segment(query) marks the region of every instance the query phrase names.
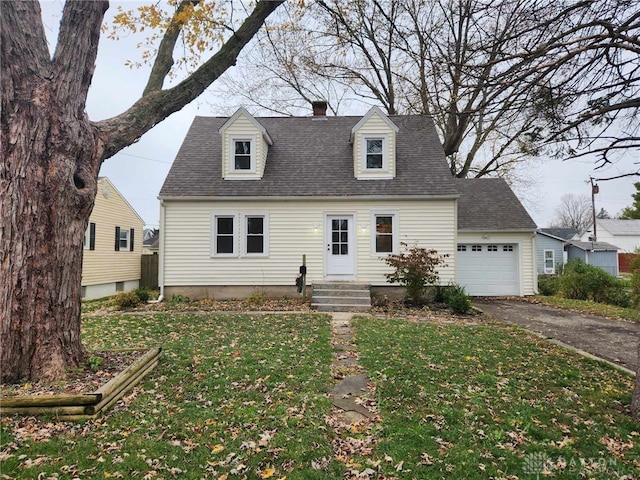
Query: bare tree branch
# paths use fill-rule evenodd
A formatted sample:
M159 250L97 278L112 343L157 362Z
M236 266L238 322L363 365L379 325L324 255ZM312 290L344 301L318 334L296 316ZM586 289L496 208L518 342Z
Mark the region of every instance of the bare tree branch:
M245 20L239 29L225 43L220 50L187 78L171 89L165 90L155 90L142 97L126 111L115 117L96 123L105 147L103 158L108 158L135 141L159 122L180 109L197 97L230 67L235 65L237 57L244 46L249 42L262 26L266 18L281 4L283 0L258 1L254 10Z

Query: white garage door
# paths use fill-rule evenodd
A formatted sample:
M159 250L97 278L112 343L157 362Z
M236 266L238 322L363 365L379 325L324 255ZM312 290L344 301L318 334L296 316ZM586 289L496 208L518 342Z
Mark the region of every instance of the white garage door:
M516 295L520 294L519 282L517 245L509 244L459 244L457 250L457 283L465 288L466 293L473 296L497 296Z

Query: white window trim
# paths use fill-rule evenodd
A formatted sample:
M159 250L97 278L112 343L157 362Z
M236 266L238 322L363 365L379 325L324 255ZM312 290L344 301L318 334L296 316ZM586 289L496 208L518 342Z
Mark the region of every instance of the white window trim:
M245 212L242 216L243 219L242 224L242 248L243 256L250 257L268 257L269 253L269 214L266 212ZM249 217L263 217L263 253L251 253L247 252L247 242L248 230L247 221Z
M390 254L398 254L400 249L399 232L399 216L398 211L372 211L370 220L371 230L371 256L378 257L385 257ZM392 252L376 252L376 216L392 216Z
M130 249L130 229L121 227L119 233L120 231L119 242L119 251L129 251ZM126 246L121 245L123 233L126 233Z
M362 151L361 160L362 172L369 173L389 173L389 155L388 151L390 138L388 134L371 135L365 134L362 138ZM367 168L367 140L382 140L382 168L378 169L376 168Z
M545 249L543 253L543 265L544 273L548 275L552 275L555 274L555 251L552 249ZM550 270L548 270L546 265L547 261L547 257L546 256L547 252L551 252L551 256L552 266Z
M89 250L90 248L90 233L91 223L89 223L86 229L84 234L83 247L84 250Z
M238 226L238 214L235 212L214 212L211 216L211 232L210 253L211 257L225 258L231 258L238 257L238 237L239 233ZM233 218L233 253L217 253L217 218Z
M248 135L238 135L236 136L230 136L229 143L229 172L235 174L255 174L257 170L256 153L257 143L254 136ZM250 142L250 169L235 169L235 143L240 141L245 142Z

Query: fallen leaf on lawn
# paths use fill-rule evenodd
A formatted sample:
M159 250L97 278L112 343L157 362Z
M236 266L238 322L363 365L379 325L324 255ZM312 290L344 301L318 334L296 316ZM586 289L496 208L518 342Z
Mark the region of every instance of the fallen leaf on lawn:
M275 470L272 468L266 468L268 469L263 470L260 476L260 478L265 479L272 477L275 473Z
M224 450L224 446L220 444L216 444L212 449L212 453L216 454L221 452Z

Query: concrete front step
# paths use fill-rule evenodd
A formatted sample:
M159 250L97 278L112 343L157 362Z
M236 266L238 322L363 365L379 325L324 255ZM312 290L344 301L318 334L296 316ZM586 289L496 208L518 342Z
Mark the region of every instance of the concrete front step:
M370 305L357 305L335 304L316 304L312 302L311 308L319 312L368 312L370 309Z
M370 285L361 283L341 282L331 282L329 283L314 283L313 290L311 307L319 311L328 312L365 312L371 309Z
M333 304L358 305L369 305L370 307L371 301L370 296L356 296L358 297L348 296L320 295L315 295L315 291L312 298L312 303Z
M323 297L327 296L334 297L340 297L363 298L370 298L370 290L362 289L353 290L341 289L335 289L319 288L315 287L313 290L313 296Z

